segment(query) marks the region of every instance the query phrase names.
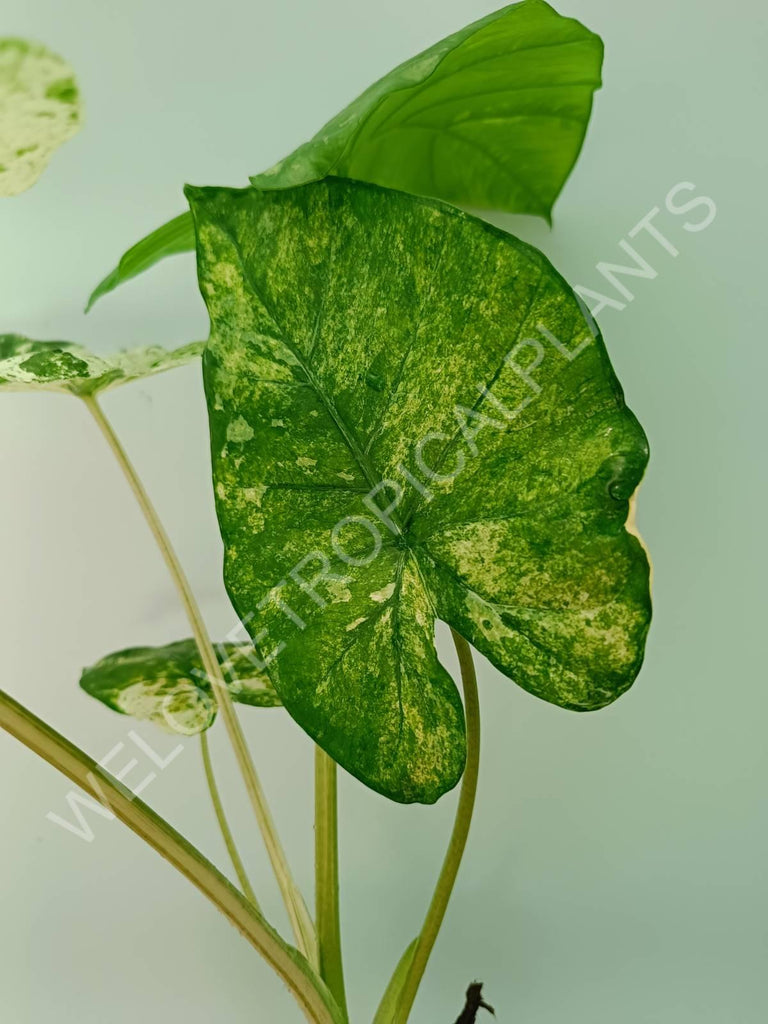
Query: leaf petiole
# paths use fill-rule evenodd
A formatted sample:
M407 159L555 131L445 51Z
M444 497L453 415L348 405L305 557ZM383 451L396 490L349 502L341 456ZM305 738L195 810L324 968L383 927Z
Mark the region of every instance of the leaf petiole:
M453 829L439 878L420 933L418 937L410 964L392 1020L394 1024L403 1024L407 1021L432 950L444 918L465 849L473 812L479 774L480 728L479 706L476 675L470 644L452 628L451 632L458 656L464 695L467 741L467 757Z
M136 471L96 398L83 395L82 400L105 438L130 486L165 561L187 615L202 662L223 719L287 910L298 948L313 966L317 966L318 958L315 929L302 896L293 878L237 715L193 592L161 521Z
M338 831L337 792L337 764L317 745L315 751L315 847L316 915L320 973L346 1017L347 1012L341 944L339 909Z
M260 907L244 867L226 817L213 770L206 731L200 733L201 753L206 780L214 810L220 830L243 893L260 913Z
M344 1019L326 986L303 956L284 942L250 902L195 848L164 820L86 754L0 689L0 727L9 733L87 792L92 794L119 819L181 872L218 908L264 958L287 985L311 1024L344 1024Z

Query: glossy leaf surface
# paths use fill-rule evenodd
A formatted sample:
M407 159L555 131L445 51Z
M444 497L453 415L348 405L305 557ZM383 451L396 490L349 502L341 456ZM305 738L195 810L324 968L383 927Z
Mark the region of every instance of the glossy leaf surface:
M550 216L551 208L578 156L590 117L593 92L601 85L602 41L577 21L561 16L541 0L525 0L494 13L452 35L388 73L327 124L311 140L273 168L250 179L260 188L296 186L331 174L371 182L472 207Z
M434 620L449 623L506 675L531 692L566 709L591 710L608 704L628 688L640 667L650 614L648 563L639 539L625 528L632 496L644 472L648 451L644 434L625 402L602 343L567 285L538 250L450 206L355 182L330 179L288 191L187 189L197 226L199 277L213 327L204 359L217 512L225 547L225 581L236 609L268 663L270 676L288 711L333 758L368 785L395 800L432 802L458 781L464 765L464 721L458 691L434 652Z

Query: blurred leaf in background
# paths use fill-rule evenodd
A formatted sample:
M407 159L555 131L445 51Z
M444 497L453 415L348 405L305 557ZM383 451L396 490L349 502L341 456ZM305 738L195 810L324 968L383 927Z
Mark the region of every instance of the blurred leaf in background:
M17 38L0 38L0 196L14 196L29 188L38 180L56 149L79 130L83 116L83 107L72 69L67 62L41 45Z

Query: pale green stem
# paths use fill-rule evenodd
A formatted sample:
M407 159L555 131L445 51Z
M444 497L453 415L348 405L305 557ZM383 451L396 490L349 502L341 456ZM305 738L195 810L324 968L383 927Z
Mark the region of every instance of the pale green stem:
M301 894L294 881L238 718L200 611L188 581L165 530L137 473L95 397L87 396L83 400L111 449L129 484L165 561L188 618L201 659L222 716L285 904L298 947L313 966L317 966L317 944L314 926Z
M316 917L320 973L345 1016L347 1012L341 943L339 904L337 783L337 764L317 745L315 751L315 849Z
M217 821L231 861L243 892L256 909L260 911L260 907L244 867L226 817L213 770L209 745L206 732L201 732L200 737L202 758L206 780Z
M344 1024L344 1019L327 987L304 957L286 944L249 901L197 850L151 809L87 755L4 692L0 690L0 727L9 733L87 792L179 870L212 902L260 953L290 989L309 1021L315 1024Z
M393 1020L393 1024L406 1024L435 942L444 918L465 848L473 811L479 773L480 723L476 675L470 646L459 634L451 630L459 660L464 696L467 743L467 757L452 834L435 890L421 930Z

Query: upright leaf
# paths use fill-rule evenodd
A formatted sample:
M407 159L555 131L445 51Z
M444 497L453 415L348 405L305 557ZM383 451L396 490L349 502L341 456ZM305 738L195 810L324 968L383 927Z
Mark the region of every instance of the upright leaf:
M398 962L380 1002L372 1024L391 1024L395 1018L398 1002L415 954L418 938L416 938L408 946Z
M450 36L391 71L323 127L316 136L270 170L250 179L258 188L283 188L318 180L331 174L375 183L474 207L550 216L551 209L579 154L590 116L593 92L601 85L602 41L577 21L559 16L544 0L525 0L500 10Z
M383 76L308 141L272 168L250 179L259 188L286 188L336 174L470 206L551 217L551 209L578 157L591 113L593 92L601 85L602 41L577 21L562 17L542 0L527 0L501 9L451 35ZM166 256L194 248L194 233L188 213L172 220L133 246L91 295L87 309L102 296Z
M83 672L80 682L81 689L114 710L141 720L149 720L167 731L192 736L211 727L216 716L216 704L194 640L189 639L161 647L138 647L110 654ZM252 645L223 644L219 646L218 653L223 675L234 701L252 706L279 707L281 702L265 674L254 667L257 660Z
M57 148L79 130L82 119L82 105L72 69L66 61L42 46L18 38L1 38L0 43L0 196L11 196L23 192L37 181Z
M235 607L268 663L271 680L289 712L334 759L372 788L399 801L433 801L457 782L464 764L464 721L457 689L433 649L434 619L443 619L523 688L562 707L588 711L610 703L629 687L640 667L650 614L647 559L639 540L625 529L631 497L647 465L647 443L639 424L626 407L599 334L594 335L572 291L539 251L454 208L369 185L333 178L287 191L187 189L197 228L200 285L212 322L204 362L217 512L225 547L225 581Z
M81 346L65 341L33 341L21 335L6 334L0 336L0 390L41 390L67 393L84 397L184 365L200 356L204 348L204 342L195 342L171 351L155 346L122 351L108 356L97 356Z

